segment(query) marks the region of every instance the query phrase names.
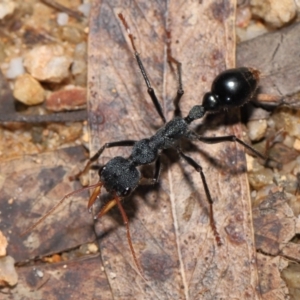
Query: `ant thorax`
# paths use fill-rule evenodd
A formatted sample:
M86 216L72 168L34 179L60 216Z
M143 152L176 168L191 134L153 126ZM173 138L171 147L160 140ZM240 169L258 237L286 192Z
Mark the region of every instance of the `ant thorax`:
M155 147L160 150L172 148L176 148L178 144L178 142L181 138L186 137L189 132L188 123L183 118L179 117L175 117L175 118L166 123L163 127L158 130L150 139L154 146Z

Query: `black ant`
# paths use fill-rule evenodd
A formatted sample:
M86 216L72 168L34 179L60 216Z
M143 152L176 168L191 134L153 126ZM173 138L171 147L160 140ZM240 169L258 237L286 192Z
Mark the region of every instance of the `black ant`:
M25 232L26 233L34 228L50 214L67 198L85 189L95 188L88 202L89 211L100 194L102 185L114 198L105 204L95 218L99 218L106 214L111 208L117 205L126 227L128 242L135 264L142 275L142 271L132 244L127 216L122 206L121 201L132 193L139 184L154 184L158 182L160 173L160 153L166 149L175 149L180 156L200 174L209 205L209 215L211 227L218 245L222 244L214 219L213 210L213 202L202 167L192 158L183 153L180 147L182 137L191 141L199 141L212 144L223 142L237 142L264 159L261 154L234 135L215 137L204 137L189 129L189 125L194 121L203 117L207 113L213 113L225 109L240 107L252 98L256 90L259 79L259 71L245 67L227 70L219 74L214 80L210 91L203 96L202 105L194 105L186 117L182 117L179 108L179 102L184 92L182 87L181 70L181 63L172 57L169 45L168 46L168 63L177 65L178 85L177 94L174 100L175 114L173 119L167 122L163 113L162 108L151 85L145 69L135 45L133 36L123 15L119 14L120 19L127 32L134 51L134 55L147 87L147 91L156 109L164 124L153 136L140 140L125 140L106 143L91 157L83 171L79 172L73 178L77 179L89 170L91 166L100 156L106 148L132 146L132 151L129 157L116 156L99 169L99 182L68 194L45 215ZM137 167L155 163L154 178L143 178ZM167 37L170 38L170 32Z

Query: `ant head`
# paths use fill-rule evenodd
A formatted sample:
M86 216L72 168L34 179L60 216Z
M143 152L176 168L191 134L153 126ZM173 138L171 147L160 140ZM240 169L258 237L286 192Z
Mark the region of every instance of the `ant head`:
M243 105L250 100L254 93L257 87L259 79L259 71L249 68L241 67L243 68L230 69L223 72L218 75L215 79L212 84L211 92L205 94L203 98L203 106L206 111L214 112L224 108L238 107Z
M116 193L117 196L121 197L125 197L129 195L137 186L139 182L140 178L140 173L131 161L122 157L115 157L109 161L106 165L102 167L99 171L100 180L107 191L112 193Z

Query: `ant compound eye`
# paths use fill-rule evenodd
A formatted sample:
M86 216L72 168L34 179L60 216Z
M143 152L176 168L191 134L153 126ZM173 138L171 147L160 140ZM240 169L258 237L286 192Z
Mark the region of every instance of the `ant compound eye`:
M128 187L121 193L122 198L123 197L126 197L127 196L131 193L132 189Z
M101 167L98 172L99 176L101 176L101 173L106 170L106 166L105 165Z

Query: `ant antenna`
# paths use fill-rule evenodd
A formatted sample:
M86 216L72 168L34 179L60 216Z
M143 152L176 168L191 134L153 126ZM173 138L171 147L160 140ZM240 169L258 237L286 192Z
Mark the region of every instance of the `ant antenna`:
M132 47L135 53L136 56L138 53L135 46L134 39L134 38L131 32L127 22L122 13L119 13L118 16L123 24L123 25L125 28L127 32L131 42Z
M96 188L89 201L89 208L94 203L97 197L97 196L94 195L95 193L95 191L99 189L100 191L102 184L103 186L102 182L99 181L98 183L91 185L87 186L72 192L66 195L53 207L42 217L36 222L31 226L20 234L21 237L25 236L27 234L35 228L42 222L51 214L68 198L76 194L88 189ZM92 199L93 195L95 197L95 199ZM99 191L97 195L101 192Z

